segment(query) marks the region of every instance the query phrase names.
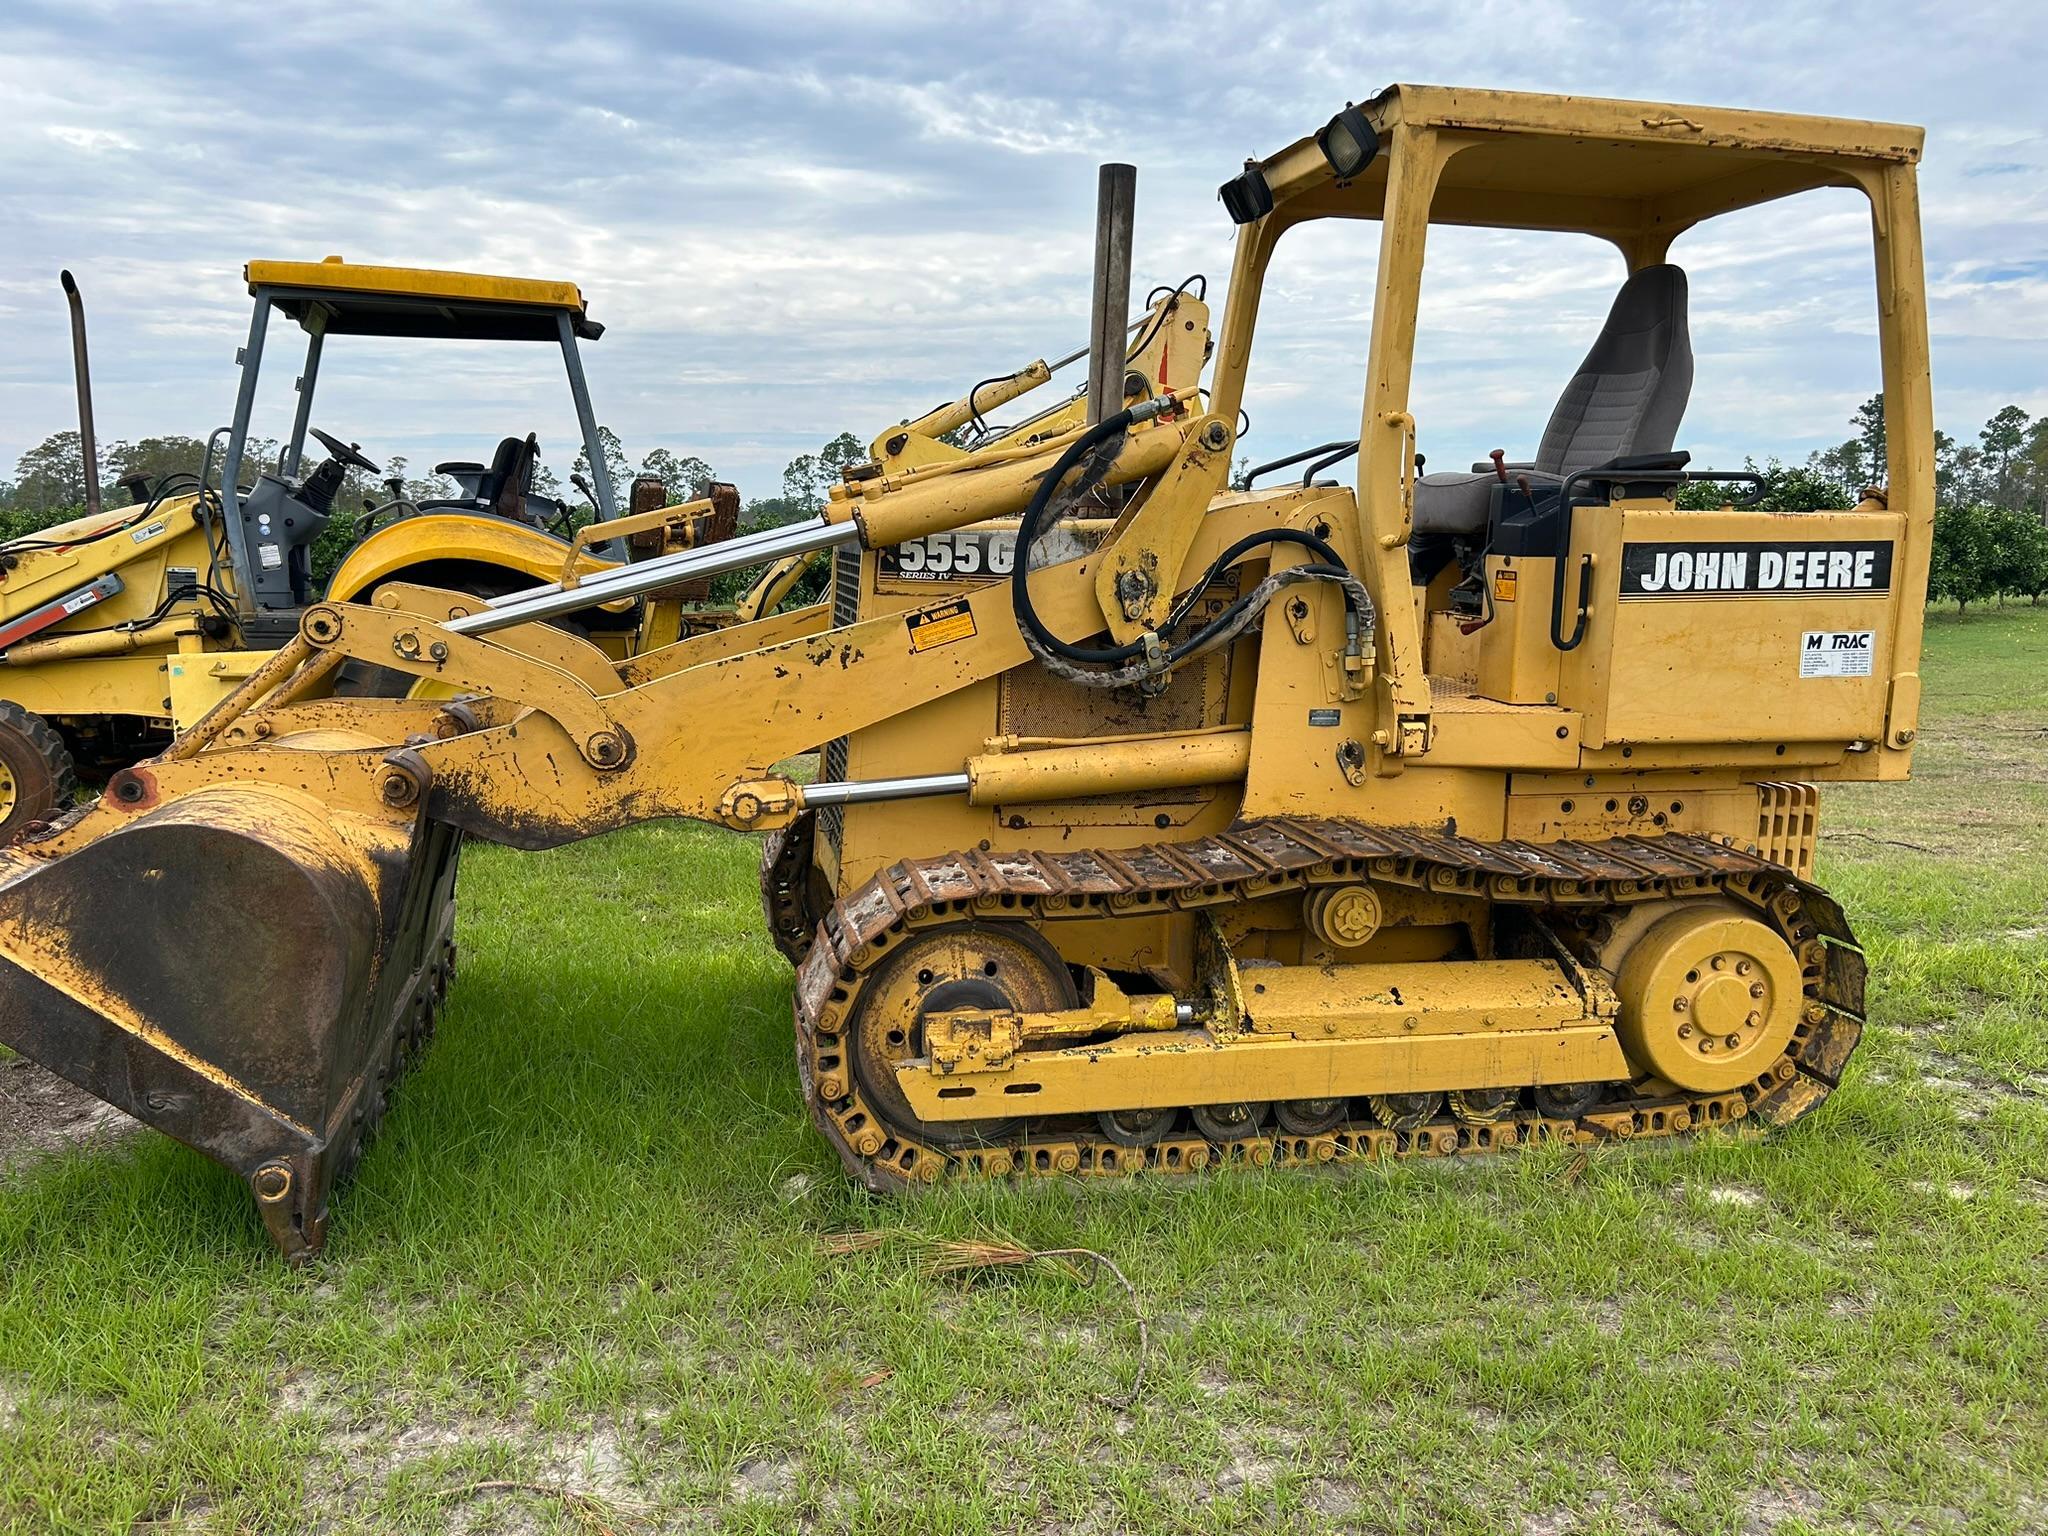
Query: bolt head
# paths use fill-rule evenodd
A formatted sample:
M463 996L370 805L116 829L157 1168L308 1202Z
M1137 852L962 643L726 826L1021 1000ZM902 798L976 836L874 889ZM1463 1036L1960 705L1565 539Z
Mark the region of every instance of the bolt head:
M251 1179L256 1197L266 1203L274 1203L289 1193L292 1182L292 1174L288 1166L280 1163L271 1163L259 1168Z

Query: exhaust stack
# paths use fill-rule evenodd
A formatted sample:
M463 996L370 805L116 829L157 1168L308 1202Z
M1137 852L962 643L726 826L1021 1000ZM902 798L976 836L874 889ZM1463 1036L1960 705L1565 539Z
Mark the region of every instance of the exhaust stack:
M1130 305L1131 259L1134 226L1135 166L1109 162L1099 167L1096 244L1091 313L1087 422L1093 425L1122 409Z
M67 297L70 314L78 403L79 425L88 514L96 515L104 510L98 468L85 321L82 296L73 276L68 269L61 272L60 280Z

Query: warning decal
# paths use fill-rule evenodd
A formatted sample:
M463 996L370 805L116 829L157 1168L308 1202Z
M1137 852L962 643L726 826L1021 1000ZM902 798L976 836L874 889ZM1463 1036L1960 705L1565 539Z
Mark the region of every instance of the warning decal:
M1510 567L1495 572L1493 576L1493 597L1498 602L1512 602L1516 600L1518 581L1518 572Z
M1873 672L1874 630L1855 631L1812 631L1803 633L1799 662L1799 675L1803 678L1835 678L1868 677Z
M906 620L912 653L923 652L975 636L977 632L972 610L965 600L940 605L908 614Z

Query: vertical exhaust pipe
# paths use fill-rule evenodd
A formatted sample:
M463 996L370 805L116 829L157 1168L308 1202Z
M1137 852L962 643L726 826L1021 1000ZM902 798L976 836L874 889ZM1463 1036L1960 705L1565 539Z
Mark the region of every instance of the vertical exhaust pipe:
M1128 335L1136 168L1129 164L1109 163L1099 167L1095 260L1091 312L1087 420L1092 426L1123 409L1126 345Z
M97 516L103 508L98 466L84 312L81 292L72 274L64 269L59 276L69 304L73 345L81 445L88 514Z

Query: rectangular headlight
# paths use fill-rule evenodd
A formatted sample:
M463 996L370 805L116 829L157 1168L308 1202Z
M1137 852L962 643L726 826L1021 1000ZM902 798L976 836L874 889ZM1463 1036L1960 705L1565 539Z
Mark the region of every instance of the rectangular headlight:
M1261 169L1255 164L1247 163L1245 170L1237 177L1219 187L1218 194L1234 224L1241 225L1251 222L1271 211L1274 205L1271 190Z
M1360 108L1348 104L1316 135L1318 145L1338 180L1347 180L1359 174L1376 156L1379 146L1378 134Z

